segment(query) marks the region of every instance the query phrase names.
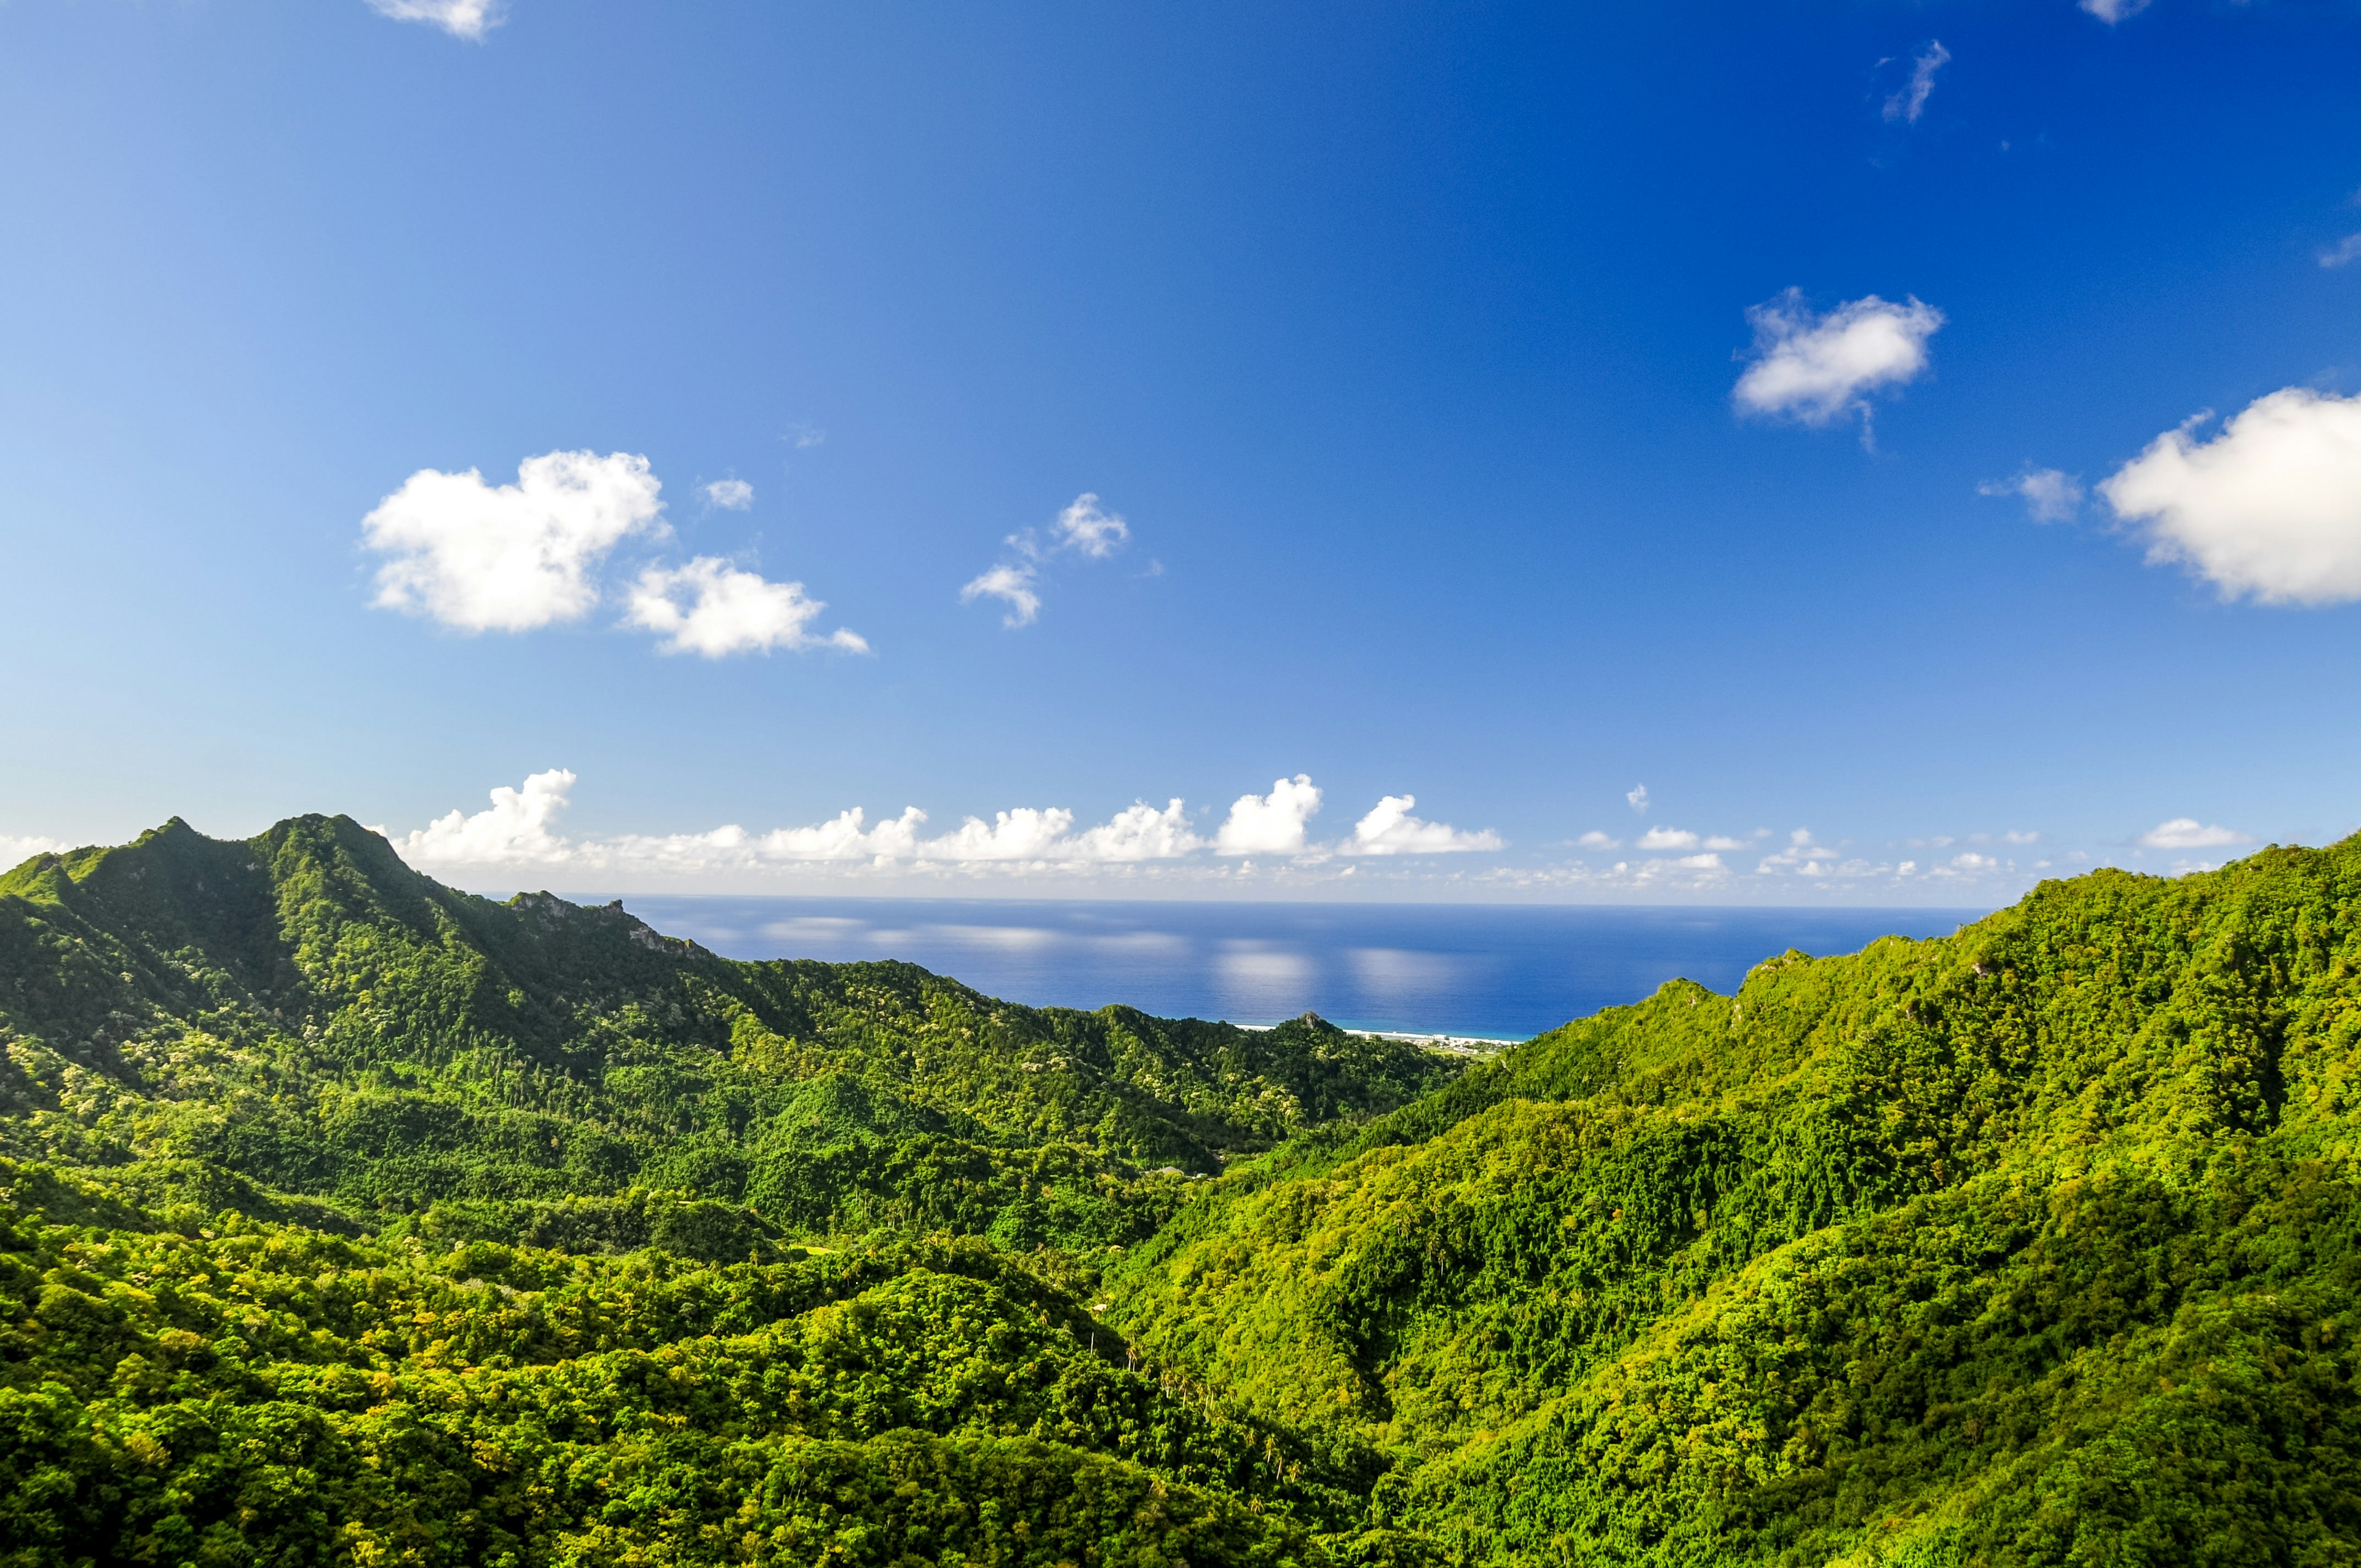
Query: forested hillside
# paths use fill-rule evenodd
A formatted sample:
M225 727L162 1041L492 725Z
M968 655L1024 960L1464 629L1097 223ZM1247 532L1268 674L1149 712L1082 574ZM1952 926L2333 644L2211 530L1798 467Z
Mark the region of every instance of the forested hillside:
M127 848L38 859L0 880L1 1136L0 1563L565 1563L2340 1564L2361 1562L2361 839L2171 881L2107 872L2053 884L1950 938L1763 962L1731 998L1682 981L1468 1068L1303 1020L1276 1031L1007 1006L905 965L731 964L608 910L529 895L500 905L437 887L344 819L303 818L233 845L172 825Z
M1324 1121L1398 1105L1453 1074L1451 1059L1304 1021L1260 1033L1111 1008L1093 1014L1011 1006L906 964L734 963L655 933L618 907L587 908L539 894L497 904L445 888L404 867L383 839L345 818L301 817L244 843L209 840L176 821L127 847L38 858L0 878L0 1152L78 1168L152 1206L183 1201L356 1232L406 1215L438 1234L697 1247L682 1226L717 1231L705 1254L741 1258L747 1222L806 1234L886 1228L984 1234L1010 1245L1088 1251L1145 1237L1197 1178ZM632 1190L688 1194L739 1215L655 1213Z
M1685 983L1543 1036L1355 1135L1241 1170L1119 1265L1112 1319L1163 1357L1239 1395L1267 1418L1367 1441L1398 1461L1378 1494L1382 1519L1430 1534L1454 1559L1478 1563L2341 1563L2361 1559L2361 1405L2355 1387L2361 1239L2355 1097L2361 1077L2361 839L2323 851L2271 850L2218 872L2168 882L2110 872L2043 886L2019 905L1940 941L1883 940L1853 958L1768 960L1732 999Z

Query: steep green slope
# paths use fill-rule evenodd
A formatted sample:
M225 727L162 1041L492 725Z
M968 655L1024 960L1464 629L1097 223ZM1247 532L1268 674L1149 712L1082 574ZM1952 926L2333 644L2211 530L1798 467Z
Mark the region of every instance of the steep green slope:
M2356 1128L2349 1088L2361 1058L2361 839L2322 851L2273 850L2218 872L2170 882L2109 872L2043 887L2019 905L1938 942L1883 941L1853 958L1767 962L1730 999L1685 983L1536 1040L1345 1140L1314 1140L1231 1176L1119 1267L1113 1320L1154 1350L1278 1419L1345 1431L1398 1455L1380 1503L1474 1562L2347 1562L2360 1550L2361 1432L2353 1401Z
M1094 1014L1014 1007L906 964L733 963L653 931L624 913L528 894L501 905L454 892L408 870L381 838L344 818L299 817L243 843L210 840L176 821L125 848L36 858L0 880L0 1136L7 1152L108 1174L134 1198L354 1227L425 1210L439 1231L640 1245L653 1223L632 1189L675 1190L752 1210L766 1224L798 1233L934 1228L1087 1249L1137 1239L1185 1195L1186 1180L1324 1120L1389 1109L1452 1075L1454 1063L1400 1044L1355 1038L1311 1019L1261 1033L1112 1008Z

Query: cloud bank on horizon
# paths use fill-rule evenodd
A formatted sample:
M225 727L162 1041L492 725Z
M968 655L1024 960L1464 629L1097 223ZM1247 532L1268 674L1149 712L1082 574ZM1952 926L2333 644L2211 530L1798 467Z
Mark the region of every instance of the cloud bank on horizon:
M817 823L757 831L734 823L698 832L569 837L561 824L579 779L571 769L550 769L491 791L487 809L452 811L414 830L377 829L413 868L449 879L506 886L529 876L584 879L614 892L687 885L750 891L810 884L946 880L1071 886L1079 879L1340 892L1373 864L1475 856L1477 869L1454 873L1454 885L1490 896L1663 894L1687 898L1755 899L1779 887L1841 896L1878 889L1965 902L1994 897L2040 875L2064 875L2110 862L2112 856L2048 845L2042 833L2025 829L1927 837L1876 848L1820 839L1808 828L1720 833L1655 824L1628 841L1594 828L1565 846L1594 855L1627 851L1610 862L1562 857L1517 865L1499 861L1510 844L1491 829L1469 831L1414 816L1415 795L1386 795L1333 840L1314 839L1309 829L1325 797L1306 773L1237 796L1208 833L1179 796L1159 806L1144 800L1088 827L1068 807L1017 806L966 817L950 831L928 833L929 814L914 805L874 819L860 806ZM2136 864L2149 852L2170 853L2173 872L2208 869L2257 839L2235 828L2183 816L2117 842ZM2217 851L2213 860L2188 860L2189 851Z
M408 862L425 872L504 872L553 869L614 874L688 875L769 871L823 864L921 872L981 868L1021 872L1116 867L1209 857L1249 862L1255 856L1317 866L1339 856L1436 856L1501 850L1506 842L1492 830L1466 831L1411 816L1415 796L1385 795L1336 843L1312 842L1306 826L1323 805L1323 792L1303 773L1276 781L1268 793L1241 795L1210 837L1199 835L1180 797L1158 807L1140 800L1103 823L1076 830L1076 814L1065 807L1016 807L996 811L990 820L971 815L947 834L923 835L928 814L914 806L872 825L863 807L850 807L823 823L757 833L733 824L699 833L568 839L558 828L578 777L571 769L549 769L490 792L490 806L472 814L456 809L407 834L379 828Z

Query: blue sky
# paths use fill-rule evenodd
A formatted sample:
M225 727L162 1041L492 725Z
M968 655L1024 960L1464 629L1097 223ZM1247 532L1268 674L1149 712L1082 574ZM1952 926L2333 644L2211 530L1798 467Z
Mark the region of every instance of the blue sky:
M0 850L122 839L174 813L224 835L309 809L380 823L416 861L467 885L1971 904L2104 860L2159 872L2355 828L2361 609L2361 6L2168 0L2111 17L2062 0L1969 5L901 7L330 0L306 5L18 1L0 8L0 580L8 605Z

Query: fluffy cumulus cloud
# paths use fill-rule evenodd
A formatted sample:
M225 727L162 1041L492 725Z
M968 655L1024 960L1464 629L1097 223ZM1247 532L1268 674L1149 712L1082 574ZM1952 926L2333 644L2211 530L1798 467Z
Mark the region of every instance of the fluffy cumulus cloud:
M489 486L474 468L459 474L421 469L363 520L363 544L388 558L377 572L377 606L429 617L465 632L523 631L582 617L598 601L595 568L628 535L664 533L659 483L643 455L553 451L522 462L515 485Z
M2012 497L2023 499L2032 519L2046 523L2070 521L2079 512L2086 496L2082 487L2075 477L2055 468L2037 468L2029 465L2013 478L1979 484L1978 493L1989 497Z
M1411 814L1416 803L1413 795L1387 795L1355 826L1352 838L1340 847L1343 853L1376 855L1419 854L1498 850L1504 843L1491 829L1467 833L1443 823L1425 821Z
M1051 530L1054 544L1098 560L1107 558L1129 537L1129 527L1122 516L1103 511L1096 493L1085 492L1060 511Z
M2185 850L2215 848L2250 844L2255 841L2251 836L2223 826L2205 824L2193 817L2181 817L2166 821L2138 837L2136 842L2142 848L2162 850Z
M1075 840L1080 858L1103 864L1179 858L1202 847L1203 841L1191 829L1182 800L1174 797L1162 811L1142 801L1099 826L1087 830Z
M2146 9L2150 0L2078 0L2080 8L2112 27Z
M971 816L952 833L920 844L917 854L926 860L952 862L1041 861L1050 859L1072 825L1074 815L1070 809L1021 807L997 812L991 824Z
M1003 619L1004 626L1013 629L1031 624L1038 617L1041 601L1037 587L1037 575L1031 567L1003 564L991 568L963 586L959 596L964 604L987 597L1001 599L1010 607Z
M840 628L823 636L812 633L808 625L825 608L824 602L809 598L799 582L774 583L714 557L698 557L677 568L647 567L630 589L626 623L661 637L660 651L670 653L690 652L713 660L741 652L822 646L864 653L869 646L857 633Z
M2142 531L2153 562L2179 562L2216 586L2226 598L2250 595L2261 602L2316 606L2361 599L2361 396L2345 398L2291 387L2258 399L2207 441L2195 436L2206 415L2158 436L2146 450L2097 487L2119 520Z
M906 808L901 815L867 828L863 808L851 807L829 822L803 828L777 829L763 836L756 847L763 858L788 861L820 861L892 860L915 855L919 827L926 821L926 813L914 806Z
M1625 797L1631 809L1636 813L1644 815L1650 808L1651 802L1647 786L1642 782L1626 793Z
M371 8L388 18L428 24L462 38L480 40L504 18L505 6L500 0L367 0Z
M575 848L554 830L577 777L570 770L552 769L528 776L521 789L500 786L490 792L491 807L470 816L456 809L402 837L387 836L404 860L422 869L464 866L557 865L572 861Z
M1938 40L1930 40L1928 46L1913 60L1910 78L1900 90L1887 98L1883 105L1883 116L1886 121L1916 124L1921 116L1934 89L1937 73L1951 58L1949 50Z
M1577 847L1586 849L1610 850L1620 847L1620 840L1601 830L1594 829L1584 832L1575 842Z
M464 632L527 631L583 618L608 595L600 576L607 560L628 538L668 539L660 484L644 455L560 451L524 460L515 484L490 486L478 472L418 471L363 520L363 546L387 558L377 571L375 605L427 617ZM846 629L818 635L809 626L825 607L796 583L772 582L716 557L699 556L679 565L648 564L626 587L623 626L655 633L662 652L717 658L749 652L825 646L867 652L866 641ZM714 506L741 510L752 501L752 486L731 478L703 487Z
M1746 313L1755 334L1754 353L1732 394L1741 411L1822 425L1856 413L1868 422L1870 394L1902 387L1923 374L1929 365L1928 340L1944 323L1943 313L1913 298L1895 304L1872 294L1840 305L1823 315L1811 312L1798 289Z
M1162 810L1140 801L1104 823L1074 834L1075 814L1067 808L1018 808L996 813L992 823L970 816L955 832L917 844L912 853L918 861L950 863L1011 862L1117 864L1180 858L1197 850L1202 842L1190 828L1184 802L1175 797Z
M1235 800L1214 839L1215 852L1226 856L1301 854L1306 850L1308 819L1321 808L1323 794L1305 773L1275 781L1269 795L1245 794Z
M61 841L39 836L19 836L0 834L0 870L10 869L35 855L62 851L66 847Z

